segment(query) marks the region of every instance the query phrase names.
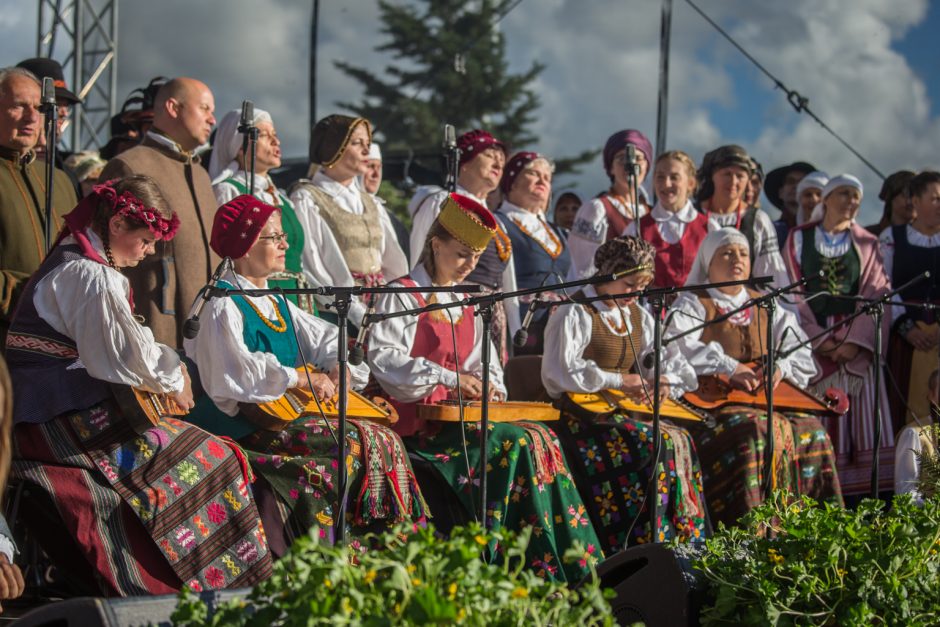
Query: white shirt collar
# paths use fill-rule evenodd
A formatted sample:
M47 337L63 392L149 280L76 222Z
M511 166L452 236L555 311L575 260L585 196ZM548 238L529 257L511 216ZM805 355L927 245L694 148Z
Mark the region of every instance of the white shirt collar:
M739 307L745 303L750 297L746 289L742 285L736 294L732 295L727 294L715 288L707 288L707 293L712 299L721 304L724 308L729 309Z
M694 221L698 213L695 209L691 201L687 200L686 204L678 212L673 212L666 210L657 200L657 202L651 213L652 217L658 222L677 220L687 224Z
M474 200L480 204L485 207L488 206L485 198L481 198L470 192L465 188L458 184L457 183L456 189L456 193L460 195L466 196Z
M347 186L335 180L329 176L320 167L314 175L312 182L329 194L333 196L359 196L360 190L357 177L353 177L352 182Z

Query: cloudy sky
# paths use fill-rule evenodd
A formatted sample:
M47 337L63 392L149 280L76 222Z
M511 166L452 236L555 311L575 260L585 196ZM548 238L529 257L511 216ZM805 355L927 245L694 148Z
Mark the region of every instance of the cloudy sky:
M924 0L697 0L697 4L787 85L810 99L810 108L886 174L902 168L940 167L940 38L940 3ZM236 108L245 97L273 113L289 157L306 154L308 117L307 78L310 0L120 0L118 100L156 75L191 75L205 80L215 92L218 110ZM547 66L537 85L543 104L535 132L542 140L533 149L560 156L600 146L611 132L630 126L655 135L659 47L660 3L654 0L524 0L498 25L508 38L511 68L522 71L536 58ZM862 222L873 221L880 212L878 177L807 116L795 114L783 95L682 0L675 0L672 44L668 147L686 149L697 161L706 150L725 143L741 143L769 169L797 159L808 160L831 173L850 172L861 176L866 188ZM330 112L335 101L357 98L358 85L335 70L331 62L339 58L380 72L389 62L373 50L380 42L376 0L324 0L321 5L318 114ZM0 55L6 65L36 53L37 0L0 0ZM579 177L558 183L573 184L583 193L596 193L606 182L599 162L586 167Z

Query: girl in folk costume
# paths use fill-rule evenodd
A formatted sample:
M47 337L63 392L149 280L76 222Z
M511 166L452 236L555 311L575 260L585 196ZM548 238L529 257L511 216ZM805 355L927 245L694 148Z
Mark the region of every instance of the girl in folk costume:
M657 158L654 171L654 185L657 197L656 204L650 213L639 220L640 238L653 245L656 250L654 287L667 287L683 285L699 247L708 232L708 219L694 208L690 198L696 188L696 168L694 162L685 152L677 150L664 153Z
M854 221L860 206L863 190L861 182L854 176L843 174L832 178L823 190L822 219L791 229L785 248L786 261L794 280L810 277L804 292L821 295L808 299L797 299L800 324L808 337L813 337L856 310L856 302L829 297L825 294L874 298L882 295L890 289L877 239ZM831 386L843 390L849 395L850 410L843 416L825 421L837 452L838 470L843 493L849 495L865 493L870 487L870 469L873 457L874 393L876 381L881 387L882 440L879 453L882 489L891 489L894 439L889 406L883 380L873 371L874 323L871 316L863 315L837 329L813 346L819 373L812 382L819 393ZM816 278L821 270L825 278Z
M373 373L399 410L400 420L395 426L411 451L430 464L453 489L467 512L478 511L480 454L486 454L490 469L487 475L487 525L496 528L536 527L527 551L527 564L545 577L576 582L586 573L586 561L600 557L598 543L553 432L539 422L490 422L489 450L481 452L479 422L467 422L463 433L459 424L418 420L417 405L452 398L479 400L483 394L481 354L482 350L482 323L470 308L424 312L417 317L398 317L374 324L368 354ZM496 220L487 209L469 198L451 195L429 232L425 247L413 272L395 283L410 287L459 284L468 276L495 231ZM445 293L421 294L390 295L378 301L378 311L393 312L421 307L434 302L454 302L466 295ZM496 360L490 365L491 399L497 401L505 397L500 364ZM581 563L562 563L562 555L578 539L589 551Z
M916 417L899 432L896 441L894 487L896 494L910 494L915 500L921 500L925 497L920 491L921 460L925 457L936 458L940 450L940 409L938 393L940 393L940 371L934 369L928 377L926 399L928 407L927 412Z
M551 398L562 399L563 415L556 429L575 472L575 480L606 553L619 550L626 545L677 538L684 541L702 538L706 528L700 464L688 431L663 420L661 458L655 471L659 476L661 510L658 538L651 538L651 500L647 498L653 450L651 421L634 417L622 413L594 414L564 398L567 393L597 393L606 390L620 390L633 400L645 403L652 390L652 368L647 368L642 359L653 341L653 317L632 298L620 298L562 307L552 315L546 329L541 378ZM578 296L617 295L644 289L653 281L655 251L651 245L633 236L612 239L598 248L593 265L603 274L634 271L618 280L584 288ZM695 386L695 373L673 347L665 348L662 361L661 398L676 398Z
M384 207L377 203L362 189L358 177L368 170L372 128L366 119L334 114L320 120L313 129L310 142L312 161L310 179L302 179L292 187L290 198L304 227L305 237L310 240L306 245L316 251L318 259L310 259L312 273L325 285L346 286L355 285L376 285L407 272L408 266L404 253L398 244L394 229ZM362 302L357 300L351 308L349 319L357 326L365 311Z
M469 198L486 208L488 196L499 187L508 152L502 142L486 131L475 129L460 136L456 141L460 156L456 193ZM498 221L493 237L467 278L468 282L482 286L486 294L495 291L509 292L517 289L511 240ZM411 236L411 258L414 266L424 249L428 234L449 195L447 190L438 188L432 192L419 190L408 206L414 218ZM498 302L493 309L492 338L504 365L508 359L508 338L518 330L521 325L517 298Z
M280 142L272 118L268 112L255 108L253 122L258 131L256 146L254 189L249 191L249 158L242 149L244 135L238 131L241 111L235 110L229 111L221 120L216 130L212 154L209 165L209 172L218 204L223 205L239 195L250 194L264 202L279 207L283 230L287 236L288 249L285 261L285 270L269 278L269 286L289 288L305 288L312 284L321 285L326 276L312 272L320 262L316 254L318 247L314 245L306 246L304 230L292 203L284 192L276 188L268 172L282 165ZM290 295L286 298L309 312L315 312L314 300L309 296Z
M152 178L133 176L99 185L65 217L66 226L48 257L27 285L7 338L7 353L15 394L15 449L12 476L48 495L68 533L39 533L49 553L74 555L74 544L87 561L76 565L80 579L100 585L96 593L110 595L164 594L185 585L197 590L250 585L271 574L271 554L239 455L229 444L185 423L167 418L156 424L130 420L138 414L117 403L115 394L128 386L171 396L184 409L193 405L189 376L175 351L154 341L151 331L135 321L127 279L119 272L153 254L156 241L172 239L179 225Z
M608 138L603 151L603 167L611 182L611 188L581 205L568 238L572 260L572 264L569 279L585 278L594 274L594 256L598 247L605 242L621 236L637 234L637 226L630 226L649 211L644 192L640 186L645 179L652 161L652 146L648 138L641 132L633 129L629 129L616 132ZM632 151L636 155L638 172L636 178L638 206L634 206L629 155Z
M775 228L767 213L744 202L744 195L755 164L742 147L735 145L726 145L705 154L698 173L699 187L697 198L700 210L710 219L709 231L730 226L742 232L749 242L751 266L754 276L773 276L775 287L783 287L789 283L786 267L781 256Z
M796 186L796 195L799 206L797 212L795 225L799 225L822 218L821 213L814 216L814 211L819 207L822 199L822 192L829 180L828 174L821 171L814 171L804 176Z
M512 243L514 254L513 259L518 287L525 289L564 281L570 266L570 257L564 238L559 229L546 221L545 214L551 194L551 184L554 165L544 157L535 152L519 152L510 159L500 185L505 198L501 205L497 216L504 225ZM537 312L529 328L529 340L526 346L515 352L541 354L544 326L547 321L547 309ZM537 295L542 300L557 300L561 296L548 292Z
M930 271L930 277L904 290L899 296L903 301L938 305L940 301L940 172L926 171L913 176L908 186L911 203L916 216L911 224L897 224L885 229L880 238L885 270L893 286L900 287L925 271ZM927 376L937 367L940 332L936 312L911 306L894 308L891 340L889 346L889 371L897 385L890 386L895 431L916 417L928 415L927 394Z
M207 305L199 335L185 341L185 348L199 366L205 393L188 419L211 432L235 438L244 446L253 469L273 488L285 517L287 539L307 532L312 525L320 525L322 537L330 534L335 523L333 506L337 499L335 421L328 426L322 418L298 418L277 431L258 419L249 406L276 400L293 388L305 388L323 402L334 397L340 374L337 362L337 327L301 310L281 296L238 296L214 299ZM350 421L347 436L349 478L353 532L361 532L423 515L423 502L402 444L393 431L368 421ZM218 208L214 221L210 246L221 256L234 259L234 284L241 287L267 289L269 276L283 270L288 246L277 209L245 194ZM364 388L368 377L368 367L358 366L349 372L353 387Z
M705 490L713 520L733 524L744 514L762 501L764 481L762 474L767 422L766 413L744 405L725 407L719 411L717 427L695 434L703 465ZM679 350L696 371L699 389L703 387L707 378L722 375L729 377L732 388L756 393L762 386L761 368L754 364L764 358L768 315L763 308L752 306L721 322L716 322L676 340ZM775 445L772 483L776 488L810 496L820 501L842 503L833 449L825 429L816 417L805 413L782 414L775 411L774 428ZM750 274L749 246L746 238L738 231L729 227L710 233L702 244L687 280L688 285L747 279ZM681 293L671 309L667 337L682 333L740 307L760 293L741 285ZM775 388L782 379L802 389L816 373L810 348L803 347L787 357L776 361ZM793 313L778 307L773 333L775 345L784 350L806 339Z

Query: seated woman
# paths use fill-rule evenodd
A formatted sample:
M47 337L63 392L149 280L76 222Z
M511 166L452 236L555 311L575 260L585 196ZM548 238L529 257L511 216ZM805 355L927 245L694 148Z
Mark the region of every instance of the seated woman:
M517 287L523 289L564 282L570 267L570 257L564 237L557 228L546 222L545 214L551 194L554 165L546 157L534 152L519 152L510 159L499 186L506 197L500 206L497 216L503 224L512 244ZM547 319L547 309L541 309L535 313L529 328L528 343L516 349L515 354L541 354L544 329ZM539 295L540 300L558 300L561 295L550 292L544 292ZM531 302L532 295L520 298L523 303Z
M926 413L914 416L914 420L903 428L896 437L895 462L895 473L894 477L896 494L910 494L913 499L921 502L924 497L920 489L921 462L925 456L935 458L940 450L940 423L940 404L940 371L934 369L928 376L928 388L926 398L929 408Z
M228 444L188 424L173 419L130 421L138 415L130 404L117 404L115 394L130 387L171 396L183 409L193 406L189 376L175 351L154 341L151 331L138 323L132 311L128 280L119 272L153 253L157 241L172 239L179 225L152 178L133 176L99 185L65 217L66 226L57 243L25 289L7 339L7 357L14 389L15 451L11 477L30 486L35 495L47 494L70 537L47 530L31 521L49 554L74 556L76 542L83 559L71 560L82 572L82 579L100 595L164 594L178 590L184 583L194 590L249 586L271 573L271 557L258 512L236 452Z
M435 468L452 488L468 513L478 511L479 422L466 422L465 432L455 423L428 422L417 418L417 405L461 397L465 400L479 400L483 393L481 377L482 321L467 307L388 319L373 326L368 355L374 376L393 400L401 417L395 428L405 439L407 447ZM577 539L591 552L596 552L598 543L553 432L537 422L490 422L487 485L488 527L516 529L526 526L536 526L527 553L528 565L548 578L577 582L587 572L585 565L561 563L564 552ZM467 277L495 231L495 217L484 207L469 198L451 194L428 233L424 249L412 273L394 283L408 287L446 286L459 284ZM404 311L436 302L454 302L466 295L446 293L390 295L378 301L378 312ZM500 362L492 350L490 397L495 401L505 397Z
M718 411L718 427L697 433L698 449L703 462L705 490L713 520L734 524L739 517L761 502L763 495L763 452L766 442L766 413L749 406L726 406ZM763 387L761 369L754 364L764 358L767 323L767 310L752 306L743 311L676 340L680 351L693 367L701 385L705 377L727 375L733 388L755 393ZM777 488L810 496L817 500L842 504L841 493L831 441L819 419L808 413L781 414L775 410L774 484ZM748 240L742 233L729 226L709 234L701 246L687 281L689 285L747 279L751 272ZM759 293L740 285L680 294L670 312L672 321L665 334L670 338L739 307ZM782 379L799 388L805 388L816 372L810 349L806 346L776 362L775 385ZM775 346L784 350L806 339L793 313L778 306L773 331Z
M198 365L205 393L187 419L213 433L237 439L246 450L252 468L271 485L288 515L285 521L287 539L306 532L314 525L321 526L321 535L329 536L335 523L333 510L337 501L335 419L326 424L322 418L298 418L272 431L250 411L255 405L276 400L293 388L306 388L324 403L334 397L340 376L337 360L337 327L301 310L281 296L237 296L213 299L202 314L202 328L197 336L184 342L185 349ZM423 502L405 452L396 434L373 422L356 420L348 423L349 494L357 500L349 505L354 533L424 515ZM234 284L244 288L267 288L269 275L283 270L288 246L277 208L244 194L221 206L215 216L210 244L218 255L234 259ZM364 387L369 369L360 365L349 372L353 387Z
M661 500L658 538L652 537L649 511L653 506L646 497L653 451L651 422L646 418L635 418L620 411L597 415L565 398L566 393L596 393L606 390L622 390L629 398L645 403L652 392L652 370L644 366L642 358L653 342L653 318L631 297L562 307L552 315L547 326L541 376L550 397L560 399L564 412L556 428L568 457L574 460L575 481L607 554L634 544L677 538L684 540L704 539L706 513L701 484L701 471L693 442L686 430L663 420L661 456L656 471L660 477ZM604 242L597 250L593 264L599 274L636 270L615 281L586 287L577 296L616 295L644 289L653 281L655 251L651 245L635 237L621 237ZM661 398L677 397L695 385L694 373L673 348L664 350Z

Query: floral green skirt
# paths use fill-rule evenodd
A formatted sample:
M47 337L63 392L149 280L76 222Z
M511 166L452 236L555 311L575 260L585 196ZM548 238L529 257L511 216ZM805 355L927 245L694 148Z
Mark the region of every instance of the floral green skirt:
M528 566L544 577L555 580L577 582L589 572L588 561L594 562L601 557L599 542L553 432L542 424L534 422L499 422L489 424L487 467L487 527L494 529L504 528L517 531L528 526L534 527L526 557ZM436 435L405 437L406 446L436 470L453 490L468 513L479 511L479 494L480 430L478 422L468 422L465 426L468 456L464 456L459 424L443 423ZM586 549L579 561L564 564L562 557L576 540Z

